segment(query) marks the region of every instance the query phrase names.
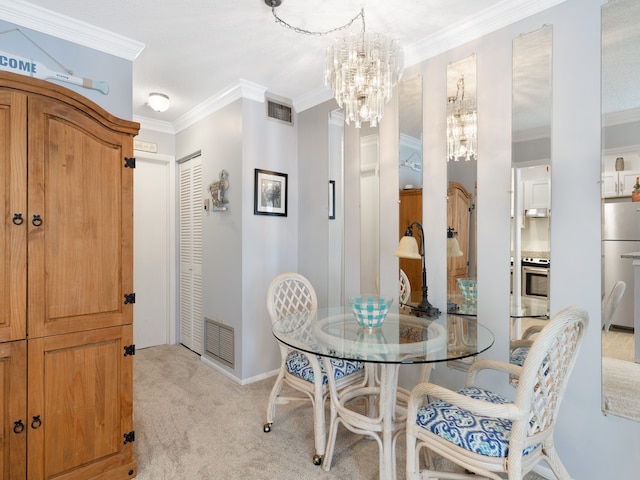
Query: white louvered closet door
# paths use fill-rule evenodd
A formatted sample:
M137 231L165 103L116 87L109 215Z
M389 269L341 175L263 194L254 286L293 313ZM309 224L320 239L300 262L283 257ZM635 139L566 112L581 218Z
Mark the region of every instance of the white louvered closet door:
M199 354L203 354L203 337L204 333L202 309L202 174L201 157L199 156L180 164L180 185L179 189L180 207L179 229L180 253L180 296L179 300L180 308L180 342L187 347Z

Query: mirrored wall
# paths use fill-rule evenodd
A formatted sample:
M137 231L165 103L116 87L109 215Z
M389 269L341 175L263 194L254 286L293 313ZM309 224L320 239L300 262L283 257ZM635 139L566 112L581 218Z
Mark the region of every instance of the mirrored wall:
M544 26L538 30L521 35L513 40L512 95L512 155L511 244L511 299L510 358L513 363L522 364L533 338L548 320L549 307L551 184L552 46L552 26Z
M447 66L447 177L448 181L447 196L447 231L441 233L448 236L447 261L447 282L448 310L475 312L477 299L476 270L476 236L475 207L477 200L477 172L478 150L477 140L476 75L477 67L475 54Z
M360 136L360 260L360 293L378 294L380 286L379 278L380 272L380 223L379 152L379 140L378 127L371 128L368 123L363 123L359 130Z
M602 270L603 274L602 293L603 304L602 319L602 409L605 414L612 414L640 421L640 313L634 307L634 292L638 287L635 280L640 268L636 252L640 252L640 202L640 197L633 194L640 175L640 66L640 30L637 26L640 19L640 3L636 0L611 0L602 7L602 219Z
M399 239L403 236L408 226L415 221L422 223L422 161L423 157L422 140L423 123L422 84L422 76L417 76L400 83L398 88L399 120ZM406 283L404 287L406 293L405 303L419 304L421 300L422 281L421 274L422 261L413 259L399 258L400 277L406 274Z
M344 116L341 108L339 110L330 111L328 121L328 173L329 181L327 186L328 192L328 249L331 253L328 257L328 276L327 280L328 306L343 305L345 301L344 294L344 190Z

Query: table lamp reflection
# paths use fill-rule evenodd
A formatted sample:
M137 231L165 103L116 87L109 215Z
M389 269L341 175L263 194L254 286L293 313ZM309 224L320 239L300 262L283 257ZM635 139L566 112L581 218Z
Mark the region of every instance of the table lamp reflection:
M422 298L419 305L412 307L412 311L418 315L431 317L440 315L440 310L429 303L428 298L428 292L426 268L424 240L424 233L422 225L418 222L413 222L408 227L404 235L401 239L397 250L393 254L399 258L414 259L422 259ZM420 247L419 247L413 231L415 226L420 237Z

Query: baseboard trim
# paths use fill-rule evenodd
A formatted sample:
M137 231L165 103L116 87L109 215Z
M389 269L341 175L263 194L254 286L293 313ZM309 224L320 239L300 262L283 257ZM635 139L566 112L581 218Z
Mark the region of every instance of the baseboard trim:
M275 375L278 373L279 369L268 372L244 379L240 379L204 355L200 355L201 361L202 361L231 380L240 385L246 385L260 381Z

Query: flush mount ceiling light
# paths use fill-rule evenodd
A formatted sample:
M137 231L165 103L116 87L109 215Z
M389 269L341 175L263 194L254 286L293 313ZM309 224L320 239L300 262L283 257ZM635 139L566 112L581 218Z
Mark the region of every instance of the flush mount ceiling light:
M163 112L167 110L170 105L170 101L168 96L164 94L160 93L151 93L148 98L148 103L149 107L158 112Z
M310 35L325 35L348 28L360 17L362 24L361 32L348 34L338 39L327 49L325 69L325 85L332 90L339 107L344 108L344 117L348 126L352 121L356 128L360 128L362 122L369 122L371 127L375 127L382 117L385 103L391 98L392 90L401 78L403 69L403 53L398 41L385 34L366 32L364 8L345 25L323 32L313 32L292 26L276 15L275 7L281 6L282 0L264 0L267 5L271 7L273 15L277 23L298 33Z

